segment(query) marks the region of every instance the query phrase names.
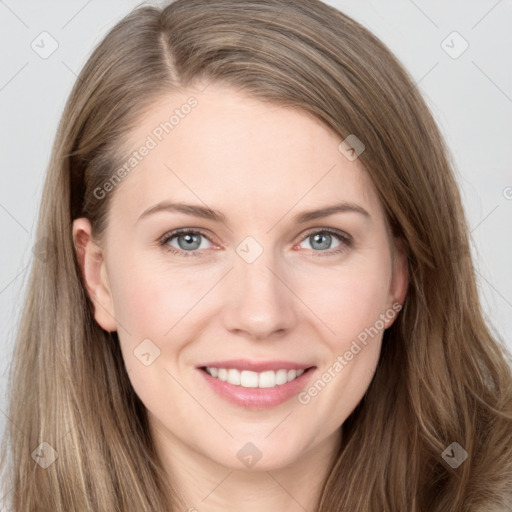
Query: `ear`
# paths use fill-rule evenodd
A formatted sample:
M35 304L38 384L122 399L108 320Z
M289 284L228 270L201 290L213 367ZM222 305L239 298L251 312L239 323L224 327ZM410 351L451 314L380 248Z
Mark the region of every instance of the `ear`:
M91 225L89 220L85 218L78 218L73 223L73 239L82 276L89 296L94 306L94 315L97 322L103 329L110 332L117 330L117 324L115 318L113 303L107 271L105 262L101 248L93 238Z
M387 309L398 313L397 305L399 304L401 309L405 299L409 282L408 265L407 257L404 249L402 240L398 238L394 238L393 261L392 277L390 287ZM386 328L390 327L398 314L394 314L391 319L386 321Z

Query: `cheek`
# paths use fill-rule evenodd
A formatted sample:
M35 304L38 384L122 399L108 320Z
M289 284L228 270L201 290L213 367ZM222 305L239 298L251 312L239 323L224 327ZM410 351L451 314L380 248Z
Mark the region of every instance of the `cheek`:
M383 257L382 259L366 260L361 259L353 264L340 267L336 269L332 268L314 273L313 277L303 282L299 292L301 297L308 297L305 301L314 313L325 322L334 337L333 344L339 344L342 349L346 341L350 340L366 328L374 325L380 314L384 314L389 298L390 274L390 260Z
M307 293L311 300L308 304L315 313L329 328L330 334L325 336L324 340L327 356L322 361L322 366L316 379L299 397L299 402L307 408L312 407L317 415L327 418L325 428L333 430L343 423L363 397L374 375L380 354L382 336L385 325L383 317L387 318L391 313L386 310L391 276L391 260L384 254L379 258L360 260L355 264L333 271L318 273L315 277L315 284L301 293Z
M194 295L196 303L201 294L198 288L183 287L183 280L178 273L168 271L164 272L133 256L119 263L113 271L109 273L121 350L127 372L134 390L149 410L156 411L162 409L163 399L167 396L173 396L173 403L181 405L179 411L186 411L190 406L190 397L185 396L183 391L166 370L172 371L182 346L187 338L178 333L179 329L171 330L186 314ZM186 320L177 325L186 328Z
M186 314L204 293L204 286L211 286L207 275L204 279L192 271L161 269L154 265L148 265L148 262L132 260L124 262L117 267L111 280L111 284L116 320L122 324L131 333L138 336L162 338L165 333Z
M200 272L187 269L163 268L133 256L119 263L109 274L120 343L125 365L135 389L143 396L158 389L167 389L170 377L162 370L176 367L182 350L190 341L190 334L198 320L197 316L201 310L201 299L220 277L208 272Z

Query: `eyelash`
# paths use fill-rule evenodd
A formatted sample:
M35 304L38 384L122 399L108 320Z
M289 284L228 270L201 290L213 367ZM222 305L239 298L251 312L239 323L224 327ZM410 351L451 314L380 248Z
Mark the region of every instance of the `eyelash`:
M213 243L207 235L206 233L199 229L181 228L167 233L160 238L158 242L165 250L176 255L186 257L202 257L200 249L198 249L191 251L185 251L177 249L167 244L175 237L182 234L199 234L203 236L212 243ZM313 251L314 256L322 257L338 255L344 252L352 246L353 241L351 237L345 233L331 228L319 228L309 232L298 242L300 243L315 234L328 233L337 237L341 243L339 247L333 250L317 251Z

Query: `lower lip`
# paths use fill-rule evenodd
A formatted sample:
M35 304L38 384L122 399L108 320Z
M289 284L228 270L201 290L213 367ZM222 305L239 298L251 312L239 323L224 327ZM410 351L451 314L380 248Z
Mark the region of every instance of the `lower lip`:
M232 404L248 409L259 410L275 407L285 402L299 393L310 379L316 367L312 367L304 371L301 376L285 384L279 385L272 388L248 388L231 384L225 381L213 377L202 369L197 369L205 380L215 392Z

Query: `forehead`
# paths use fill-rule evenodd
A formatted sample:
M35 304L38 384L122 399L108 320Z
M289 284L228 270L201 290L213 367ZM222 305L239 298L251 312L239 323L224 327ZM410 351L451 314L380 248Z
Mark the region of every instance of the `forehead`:
M151 203L170 199L213 204L228 213L230 209L241 213L245 206L248 212L264 208L273 210L273 215L283 214L299 201L303 207L322 205L340 200L357 201L375 213L380 212L380 205L370 178L358 160L350 161L338 150L342 139L313 115L303 110L260 101L231 88L211 85L203 92L193 89L173 93L158 100L146 112L128 138L128 158L132 161L113 198L115 205L125 205L127 198L132 208L142 211Z

